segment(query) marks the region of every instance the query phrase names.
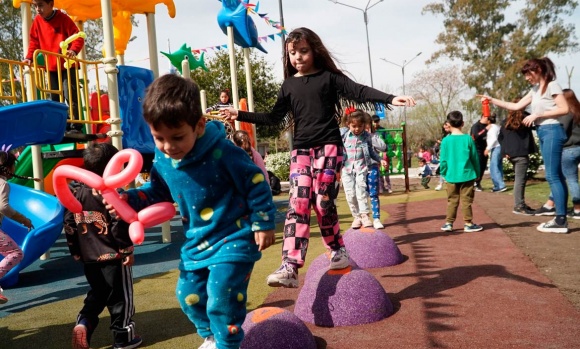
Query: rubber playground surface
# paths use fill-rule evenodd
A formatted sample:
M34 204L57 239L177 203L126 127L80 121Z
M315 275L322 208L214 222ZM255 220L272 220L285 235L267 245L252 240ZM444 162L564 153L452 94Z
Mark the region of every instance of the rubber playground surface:
M530 227L546 217L531 217L500 227L490 215L497 216L489 209L511 202L510 198L499 200L497 194L478 195L473 209L476 222L485 228L483 232L463 234L460 213L453 232L442 232L439 228L444 219L446 201L441 194L434 199L384 204L381 209L388 214L385 232L391 237L406 259L400 264L388 267L366 269L381 284L394 308L393 315L379 321L358 326L321 327L306 322L320 349L397 348L580 348L580 312L559 289L512 240L505 229L513 230L516 225L526 234L540 234ZM28 330L14 326L13 321L23 316L39 320L41 308L56 316L74 303L68 312L74 314L80 306L86 285L80 266L71 261L63 241L59 240L51 252L51 260L39 262L24 271L17 287L5 291L11 301L0 307L0 342L8 348L30 348L31 339L46 338L47 344L60 340L54 336L61 335L60 346L51 345L46 348L69 348L70 330L75 318L68 318L65 323L47 320L48 325L38 326L32 319ZM143 348L197 348L201 343L174 300L174 274L165 272L176 269L180 239L179 234L173 234L173 244L162 244L155 230L138 250L134 272L136 280L137 323L145 330ZM250 307L278 307L293 311L300 289L272 289L258 305L250 296ZM577 223L568 236L542 235L538 236L565 244L578 239ZM313 234L310 251L321 244L319 234ZM342 229L347 228L351 219L340 211ZM264 253L279 254L279 245ZM300 269L301 287L307 270ZM263 348L277 348L276 343L265 343ZM313 260L318 256L313 253L306 258ZM275 268L268 264L265 269L269 272ZM162 332L155 335L148 335L147 331ZM106 348L102 339L97 347ZM103 313L101 323L108 321ZM264 285L262 279L255 282ZM144 299L151 303L143 305Z

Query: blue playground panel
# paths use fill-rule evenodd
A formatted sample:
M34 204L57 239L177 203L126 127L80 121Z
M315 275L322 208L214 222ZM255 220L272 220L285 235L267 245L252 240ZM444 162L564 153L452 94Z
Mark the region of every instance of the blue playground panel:
M153 72L148 69L136 67L119 65L118 68L119 72L118 77L118 89L120 108L120 116L122 120L121 128L124 134L122 142L123 148L132 148L144 154L148 153L150 154L154 153L154 141L149 128L143 117L143 105L146 89L154 80Z
M44 100L40 101L35 101L0 107L0 144L10 145L14 148L24 145L43 144L50 144L59 143L62 139L65 132L68 115L68 107L64 104L51 101Z
M64 207L58 201L54 196L45 193L28 187L15 184L10 184L10 205L16 210L31 219L34 229L29 232L27 228L20 224L6 217L2 219L2 230L10 236L24 252L24 259L7 273L0 281L1 287L9 287L15 285L18 281L19 272L40 258L42 254L49 250L61 234L63 226ZM0 256L0 261L5 257Z

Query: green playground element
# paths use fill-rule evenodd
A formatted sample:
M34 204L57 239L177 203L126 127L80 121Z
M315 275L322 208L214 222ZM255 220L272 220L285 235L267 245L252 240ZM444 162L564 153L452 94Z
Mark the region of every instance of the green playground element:
M386 169L381 166L380 171L381 175L393 175L404 174L404 169L405 153L403 150L403 145L404 141L403 138L404 128L398 128L394 129L380 129L376 131L387 145L387 150L386 154L388 158L389 167L387 173ZM381 152L381 157L384 155Z
M19 156L16 165L15 174L22 176L31 177L33 176L33 172L31 146L27 146ZM76 149L76 144L73 143L69 144L45 145L40 148L42 153L54 151L59 151L72 150ZM49 158L47 159L43 159L43 174L46 176L62 158ZM22 179L13 177L9 182L29 187L34 188L34 181L29 179Z

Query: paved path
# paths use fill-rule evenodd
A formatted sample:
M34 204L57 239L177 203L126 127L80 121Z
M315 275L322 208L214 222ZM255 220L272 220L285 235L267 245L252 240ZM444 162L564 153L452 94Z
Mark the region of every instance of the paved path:
M474 205L474 215L486 230L476 233L464 233L458 230L451 233L444 233L439 229L445 218L443 214L446 199L383 206L390 215L385 229L408 259L402 264L386 268L368 269L381 283L395 306L395 314L381 321L361 326L325 328L307 324L317 338L318 348L332 349L361 348L371 349L388 348L560 348L580 348L580 314L557 289L512 242L509 238L479 206ZM299 291L295 289L279 289L266 299L264 306L276 306L292 310ZM455 227L462 227L461 215Z

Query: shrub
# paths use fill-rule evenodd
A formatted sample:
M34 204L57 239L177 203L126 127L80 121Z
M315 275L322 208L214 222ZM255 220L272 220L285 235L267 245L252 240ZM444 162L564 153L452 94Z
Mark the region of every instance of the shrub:
M538 172L539 167L543 164L543 160L540 153L538 152L529 155L529 164L527 172L527 179L533 178ZM504 158L502 161L504 175L504 179L511 181L515 179L515 175L513 165L508 159ZM537 148L539 149L538 141L537 137L534 136Z
M265 160L267 170L272 172L282 181L289 181L290 165L290 152L277 152L279 153L268 154Z

